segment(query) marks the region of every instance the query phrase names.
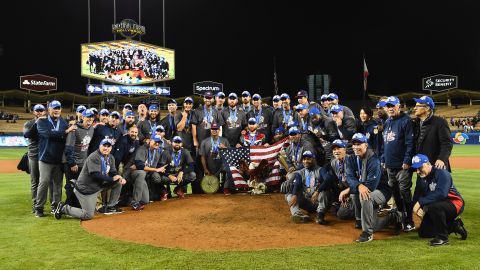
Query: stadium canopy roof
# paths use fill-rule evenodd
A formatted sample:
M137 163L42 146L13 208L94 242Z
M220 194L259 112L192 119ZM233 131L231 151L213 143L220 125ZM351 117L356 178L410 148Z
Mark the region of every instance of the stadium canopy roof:
M476 100L480 100L480 91L460 89L452 89L454 90L449 90L441 92L437 92L430 96L437 102L447 102L449 98L456 98ZM401 101L405 102L410 101L414 98L417 98L425 95L429 95L429 93L425 91L423 92L411 91L413 92L409 92L403 93L396 95ZM384 95L369 94L369 98L373 100L378 100Z

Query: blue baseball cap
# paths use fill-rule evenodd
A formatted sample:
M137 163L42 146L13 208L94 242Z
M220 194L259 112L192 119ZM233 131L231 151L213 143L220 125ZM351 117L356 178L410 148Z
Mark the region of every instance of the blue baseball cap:
M289 129L293 127L298 127L298 122L296 121L291 121L287 123L287 126Z
M252 124L257 124L257 122L255 118L254 117L251 117L250 119L249 117L248 124L254 125Z
M252 96L251 95L249 91L243 91L241 95L242 95L242 97L250 96L248 97Z
M82 112L82 116L85 117L90 118L95 116L95 114L91 109L87 109Z
M99 145L102 146L100 145L105 145L107 144L111 146L115 145L114 144L112 140L107 138L103 138L105 139L102 139Z
M434 102L432 98L428 96L422 96L422 97L418 99L416 98L414 98L415 102L422 104L426 104L427 105L433 110L435 107L435 106Z
M258 94L254 94L252 97L253 100L257 100L261 99L261 96Z
M155 104L153 104L149 106L149 110L158 110L158 106Z
M59 107L61 108L62 106L60 102L56 100L54 100L50 102L48 106L50 108L55 108Z
M345 142L339 139L337 139L333 141L332 144L332 148L336 147L345 148L347 147L345 146L347 146Z
M302 157L305 158L305 157L309 158L313 158L314 156L312 152L308 150L304 152L303 151Z
M77 107L76 112L81 113L86 110L86 107L82 105L81 105Z
M308 105L304 104L300 104L296 106L296 111L300 111L306 109L308 109Z
M129 110L129 112L128 110L125 114L125 117L134 117L135 116L134 112Z
M390 96L390 98L389 96L385 102L385 105L391 104L389 105L395 105L393 106L400 104L400 102L398 98L394 96Z
M327 95L327 99L337 100L338 99L338 95L334 93L331 93Z
M165 132L165 127L164 129L163 125L158 125L155 130L158 131Z
M321 115L321 114L320 110L316 107L312 107L309 111L310 116Z
M181 143L183 141L181 137L180 136L177 136L173 137L172 141L177 143Z
M343 111L343 106L339 105L335 105L331 107L331 112L337 113Z
M412 159L412 163L411 167L414 169L418 169L419 168L424 164L428 162L430 162L429 161L428 157L422 154L416 154Z
M101 110L100 110L99 114L102 115L110 115L110 113L107 109L103 109Z
M324 94L323 94L320 99L321 99L321 101L327 100L328 99L328 95Z
M94 107L91 107L90 110L91 110L96 114L98 114L98 110Z
M184 103L194 103L193 99L191 97L187 97L184 99Z
M352 138L352 142L368 143L366 142L368 142L368 138L363 134L361 133L358 133L354 134Z
M289 131L288 134L291 135L296 135L300 133L299 129L295 126L290 128L289 127Z
M112 116L117 116L119 120L121 118L121 114L119 112L115 111L114 111L109 115Z
M275 134L281 134L285 133L285 129L282 127L280 127L276 129L274 133Z
M308 95L307 91L303 90L302 90L298 91L298 92L296 96L296 98L307 97L308 99Z
M45 107L41 104L37 104L33 107L33 111L45 111Z
M376 104L376 108L381 108L385 107L386 103L385 101L381 100L377 102L379 103Z
M225 93L223 92L218 92L216 95L216 97L220 97L225 98Z
M275 102L281 101L280 100L280 96L278 95L274 95L276 96L273 96L272 100Z
M233 99L238 99L238 97L236 93L230 93L228 97L230 99L235 100Z
M290 99L290 96L288 94L284 93L282 93L280 97L281 100L288 99Z
M155 134L151 136L150 139L156 142L161 142L162 140L160 135L156 134Z
M127 103L126 103L123 108L129 108L131 111L133 108L133 106L131 104Z

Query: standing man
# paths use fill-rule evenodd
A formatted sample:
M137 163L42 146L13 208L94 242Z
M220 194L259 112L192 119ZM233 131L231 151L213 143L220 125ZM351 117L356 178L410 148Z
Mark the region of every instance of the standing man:
M284 93L280 96L282 104L282 108L275 111L273 116L272 127L272 132L276 130L277 128L282 127L287 131L288 131L288 124L291 122L298 121L298 117L296 113L291 109L290 104L290 98L288 94Z
M327 96L330 101L330 106L339 105L339 97L335 93L331 93ZM353 113L351 109L346 106L341 106L344 107L344 116L347 118L351 118L355 119L355 115Z
M35 217L44 217L44 207L46 200L48 189L53 181L53 196L51 208L54 211L57 205L61 201L63 176L62 167L62 156L65 146L65 142L67 134L76 130L77 126L75 125L68 127L68 124L61 116L62 107L60 101L54 100L49 103L48 110L48 117L37 120L37 128L39 136L39 184L37 192L35 210Z
M148 107L150 108L149 109L148 114L143 121L139 121L137 125L139 130L139 139L141 144L146 143L147 143L151 136L155 134L156 126L161 125L160 116L158 105L154 104L153 104ZM139 117L141 116L139 113Z
M91 143L89 147L89 153L96 151L96 145L99 145L100 141L106 138L110 139L114 145L118 139L122 136L122 132L119 128L120 118L120 114L114 110L108 118L108 123L104 125L99 125L95 126L95 127ZM111 150L113 155L114 153L115 147Z
M433 238L430 242L430 246L438 246L448 244L448 235L453 232L460 234L463 241L467 238L467 232L460 218L456 219L463 211L465 203L460 194L455 187L450 173L444 169L439 169L431 165L428 157L422 154L418 154L412 158L412 168L416 170L418 176L413 200L415 204L413 210L422 220L418 233L420 237Z
M300 104L296 106L296 111L298 115L299 122L298 125L301 133L307 133L311 130L313 131L312 127L311 129L310 121L308 105L304 104Z
M309 102L308 98L308 94L307 91L303 90L298 91L298 92L296 97L299 104L304 105L306 105L308 110L310 110L314 107L320 110L321 108L321 107L318 103L311 101L313 102Z
M253 102L253 106L252 110L248 113L247 118L255 118L257 124L257 128L258 132L265 134L265 143L271 143L272 139L272 132L271 127L273 114L271 109L265 108L262 104L262 97L258 94L254 94L252 98Z
M247 125L246 113L237 106L238 100L236 93L230 93L228 100L228 107L222 112L222 116L224 121L224 124L222 130L222 136L226 138L231 146L235 146L235 145L239 144L241 135L243 131Z
M302 152L309 151L315 155L314 148L309 141L305 140L297 127L291 127L288 132L289 136L290 144L285 151L288 168L286 168L288 173L290 174L297 170L301 169L303 165L301 161L302 156Z
M282 103L279 95L275 95L274 97L273 95L272 102L272 106L273 108L272 113L277 109L281 109L282 107Z
M84 112L86 109L86 107L82 105L79 105L76 110L76 121L79 122L81 121L82 117L83 110Z
M134 125L135 125L135 116L133 111L131 110L127 110L124 114L124 116L120 123L119 127L123 135L127 134L129 129Z
M221 92L218 92L215 97L215 101L216 103L215 107L221 114L225 108L224 104L225 102L225 93Z
M39 140L37 126L37 122L40 118L45 116L45 108L42 104L38 104L33 107L33 112L34 118L24 124L23 131L24 136L28 141L28 158L30 174L31 182L32 209L32 213L35 213L35 206L36 202L37 192L39 181L39 173L38 154Z
M176 135L176 131L175 118L179 112L177 112L177 103L175 99L171 99L167 101L168 114L162 119L161 124L164 126L165 130L165 137L169 142Z
M100 125L104 125L108 124L109 120L110 112L106 109L101 109L99 113L99 123Z
M440 117L434 115L435 105L433 99L427 96L422 96L420 99L414 98L416 102L415 110L414 112L417 119L415 127L417 136L416 141L416 153L422 153L428 157L431 164L434 164L435 167L439 169L447 169L450 173L451 171L449 160L453 146L451 138L451 132L446 120Z
M384 102L387 109L387 113L389 117L385 123L383 134L384 144L384 149L382 157L382 162L387 170L389 184L392 189L393 195L398 209L404 216L404 231L408 232L416 229L412 217L412 196L411 192L412 182L412 173L410 169L411 160L414 154L414 139L412 121L409 115L400 111L400 102L397 97L391 96Z
M244 112L247 113L252 109L250 108L252 108L250 103L251 99L251 95L249 91L243 91L241 97L242 95L242 103L241 107Z
M196 156L195 148L193 146L192 126L192 122L193 110L192 112L193 104L193 100L191 97L187 97L184 101L183 106L183 110L181 114L177 114L175 118L175 124L177 128L177 133L180 138L182 138L182 144L183 148L190 152L191 156Z
M356 131L355 118L345 117L344 112L345 107L340 105L334 105L331 107L331 111L332 117L335 123L336 123L337 129L340 139L348 141L350 141L353 135Z
M321 107L320 111L323 112L324 115L329 116L330 116L330 114L331 100L327 97L329 96L325 94L323 95L322 95L320 99L321 103Z

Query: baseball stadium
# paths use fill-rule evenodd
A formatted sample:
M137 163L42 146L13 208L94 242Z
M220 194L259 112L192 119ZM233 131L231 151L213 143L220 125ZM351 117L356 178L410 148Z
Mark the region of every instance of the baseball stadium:
M6 41L0 41L0 59L12 64L4 71L0 86L0 269L9 269L403 269L479 269L480 241L480 89L476 73L480 68L473 55L478 55L478 22L474 22L480 4L460 0L447 9L438 3L415 3L415 8L373 1L354 3L297 2L272 4L264 1L130 1L124 0L29 3L21 0L12 4L11 22L17 22ZM47 43L43 31L28 31L27 25L49 30ZM65 34L59 23L78 35ZM468 37L468 43L459 44L459 38ZM441 19L450 18L448 25Z

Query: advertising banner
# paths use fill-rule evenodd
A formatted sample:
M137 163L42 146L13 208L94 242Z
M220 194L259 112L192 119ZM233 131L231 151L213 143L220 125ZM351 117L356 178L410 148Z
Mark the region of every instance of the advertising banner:
M31 75L26 75L20 76L20 89L35 91L52 91L57 90L57 78L44 75L40 74L35 74Z
M86 93L95 94L109 94L132 95L155 95L170 96L170 87L141 86L134 86L112 85L105 85L91 84L87 84L86 89Z
M458 88L458 78L457 76L449 75L438 74L438 75L431 76L429 77L423 78L422 82L422 86L423 90L434 91L444 91L446 90Z
M476 132L477 133L470 133L456 132L452 132L451 134L454 144L458 144L463 145L467 144L468 145L476 144L480 144L480 133Z
M193 93L197 95L203 95L206 94L204 93L209 91L215 94L219 92L223 92L223 84L221 83L210 81L204 81L200 82L197 82L193 83Z
M22 136L0 136L0 147L10 147L23 146L27 146L28 144L26 139Z

